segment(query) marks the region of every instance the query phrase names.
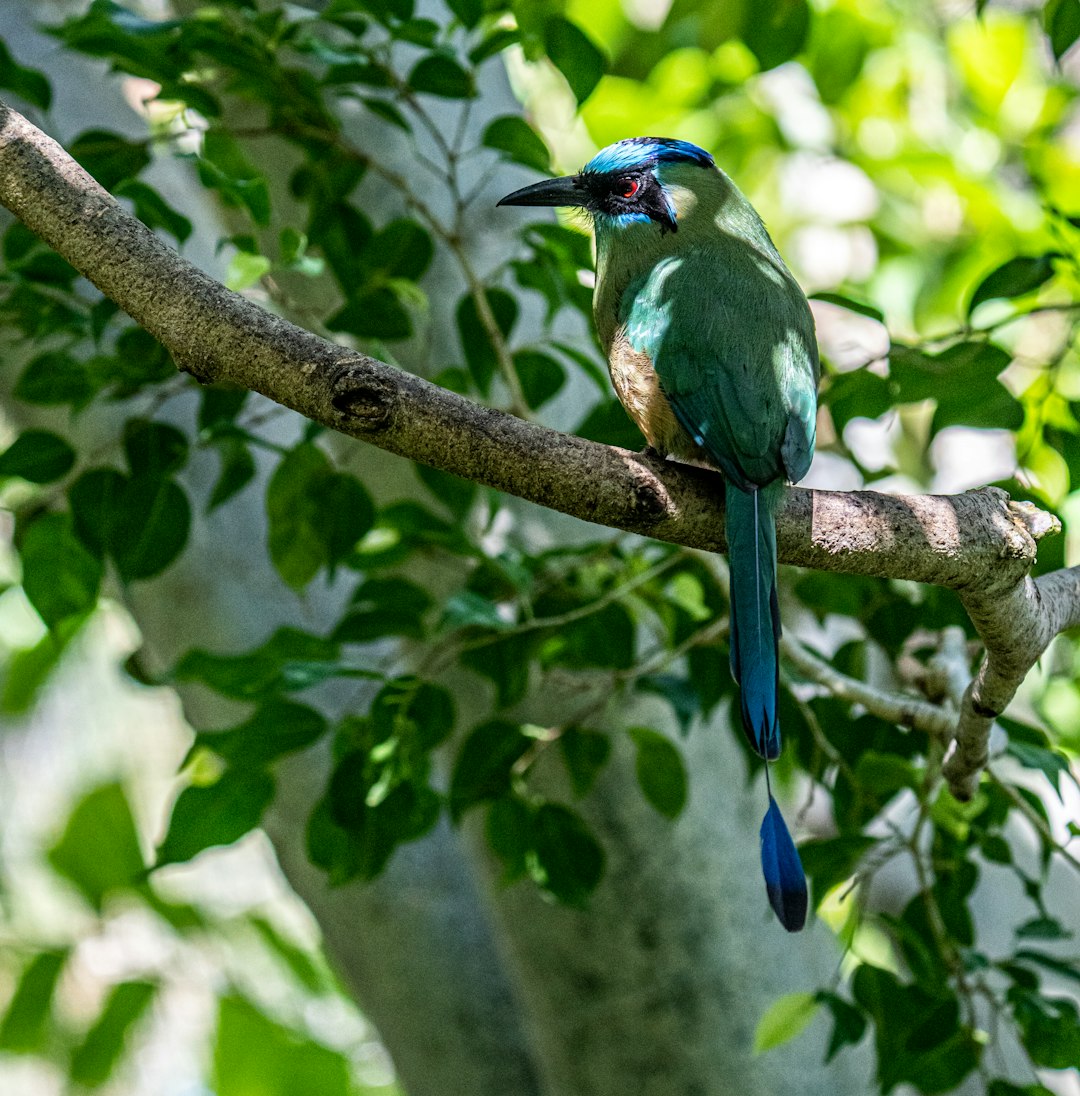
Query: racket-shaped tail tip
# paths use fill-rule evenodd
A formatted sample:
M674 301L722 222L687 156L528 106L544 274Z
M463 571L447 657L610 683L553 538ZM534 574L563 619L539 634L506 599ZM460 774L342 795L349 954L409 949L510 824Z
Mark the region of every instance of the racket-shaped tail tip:
M797 932L804 927L808 905L808 896L805 875L797 850L774 798L770 795L769 806L760 830L762 867L769 903L786 931Z

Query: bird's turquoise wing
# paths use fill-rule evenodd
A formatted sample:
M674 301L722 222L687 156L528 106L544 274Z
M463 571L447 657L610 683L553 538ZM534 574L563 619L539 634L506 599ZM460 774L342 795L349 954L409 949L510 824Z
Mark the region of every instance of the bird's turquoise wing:
M649 355L665 393L683 427L709 452L731 481L741 486L762 485L780 478L796 481L807 472L814 447L818 361L812 318L805 297L790 275L757 250L726 238L723 246L697 248L663 260L622 295L620 320L634 349Z

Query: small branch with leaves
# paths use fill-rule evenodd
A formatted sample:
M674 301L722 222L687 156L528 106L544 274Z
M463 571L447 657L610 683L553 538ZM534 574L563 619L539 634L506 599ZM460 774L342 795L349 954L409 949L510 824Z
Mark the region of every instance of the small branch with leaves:
M0 202L166 347L180 368L205 383L227 382L256 392L334 430L428 465L590 522L708 551L725 548L721 486L717 474L569 436L479 404L292 325L228 290L179 256L123 208L56 143L14 111L0 103ZM1040 539L1059 530L1057 520L992 488L951 496L890 496L868 491L834 492L790 488L777 520L780 561L821 570L934 583L956 590L985 645L986 655L949 726L906 699L897 715L957 743L943 772L955 796L970 799L986 761L989 728L1055 635L1080 623L1080 568L1067 568L1034 580L1029 574Z

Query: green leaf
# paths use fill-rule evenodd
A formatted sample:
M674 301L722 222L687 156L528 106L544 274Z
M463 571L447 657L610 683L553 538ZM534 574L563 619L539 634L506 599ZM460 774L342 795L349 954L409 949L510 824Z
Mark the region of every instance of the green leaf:
M613 602L594 612L560 627L552 638L546 642L544 656L546 662L579 667L583 666L616 669L628 669L634 664L636 631L632 615L621 603Z
M82 798L70 813L63 834L47 856L54 870L74 885L97 912L101 913L106 897L116 891L127 890L140 884L144 876L145 866L132 813L123 788L118 784L110 784L95 789Z
M268 700L240 725L226 730L198 733L192 748L205 747L212 750L235 766L257 767L265 765L288 753L305 749L319 739L329 729L325 717L313 708L280 698L275 697Z
M156 983L141 981L123 982L114 987L97 1019L86 1034L82 1042L73 1052L69 1067L70 1078L76 1084L91 1088L101 1087L111 1077L124 1050L128 1033L150 1006L157 991Z
M529 873L539 885L565 904L583 906L602 878L605 859L603 851L579 814L564 806L545 802L536 809L533 818L533 846L529 859Z
M573 432L583 438L605 444L618 446L633 451L639 451L645 447L646 441L639 428L631 420L620 402L616 399L608 399L597 404Z
M519 726L506 721L492 720L478 726L467 736L458 753L452 774L450 790L450 811L456 822L469 807L486 800L496 799L510 792L512 767L531 745L532 740L523 734Z
M415 91L445 98L459 99L475 97L476 91L471 74L461 67L452 57L442 54L430 54L419 61L413 68L408 77L408 84Z
M1033 963L1074 982L1080 982L1080 968L1075 964L1049 954L1031 949L1020 949L1015 952L1014 957L1016 961Z
M103 386L116 398L123 398L137 394L145 387L175 379L177 375L176 367L166 349L148 333L139 328L131 327L124 330L116 340L115 354L103 359L92 359L91 364L97 363L99 375L95 374L98 385Z
M528 866L527 857L533 846L533 818L532 809L526 801L513 795L496 799L490 806L485 824L485 835L491 849L504 865L503 882L510 883L524 876Z
M768 6L748 5L744 10L744 19L740 36L756 57L762 71L774 68L796 56L805 46L809 32L811 19L810 10L806 0L774 0Z
M33 483L42 484L58 480L68 473L74 465L76 458L75 450L62 438L48 431L31 429L23 432L0 457L0 476L17 476Z
M5 43L0 39L0 88L8 89L27 102L44 110L48 110L51 103L51 86L47 78L40 71L22 66L15 61Z
M295 943L281 932L266 918L259 916L250 916L249 924L258 934L271 954L280 959L302 988L313 996L322 996L335 991L335 982L317 950Z
M213 127L204 134L202 155L198 161L199 177L205 187L218 190L226 205L245 208L256 225L267 227L270 220L270 194L267 180L246 158L239 143L232 135L217 127Z
M1054 1096L1054 1092L1040 1084L1018 1085L998 1079L991 1082L987 1092L987 1096Z
M1001 298L1014 298L1032 292L1040 287L1054 275L1054 260L1063 258L1057 251L1038 256L1018 256L1006 262L986 276L976 289L966 312L970 317L979 304L989 300Z
M117 533L121 503L128 481L126 476L110 467L87 470L73 482L69 489L68 494L75 530L82 542L94 553L100 557L105 555Z
M645 727L632 727L628 732L637 749L635 767L638 782L645 797L656 810L667 818L674 820L682 811L686 803L688 794L688 779L681 754L677 748L668 738L656 731Z
M232 995L221 998L213 1056L213 1090L216 1096L351 1096L355 1091L350 1064L344 1055L285 1028L266 1017L253 1004L238 996Z
M1043 10L1043 24L1050 41L1055 60L1060 61L1080 37L1080 0L1048 0Z
M338 675L343 671L337 659L340 651L336 642L290 628L281 628L262 645L237 655L214 654L197 648L187 652L168 676L167 681L198 681L225 696L241 700L259 699L281 691L299 691Z
M89 469L70 486L69 499L76 531L83 543L95 554L111 554L123 579L128 580L149 578L163 571L179 554L187 540L191 517L190 506L182 489L173 480L153 478L142 475L128 477L112 469Z
M852 990L856 1001L874 1020L879 1082L884 1092L905 1081L927 1094L945 1093L955 1088L979 1063L983 1049L970 1030L960 1024L958 1002L955 997L934 997L917 986L904 985L890 972L864 964L857 969L852 980Z
M521 37L520 31L514 28L497 27L469 52L469 59L473 65L478 66L484 61L520 41Z
M693 721L701 712L701 701L697 679L682 677L672 674L648 674L637 679L637 689L642 692L652 693L664 699L671 707L677 719L680 733L684 736L688 734Z
M876 419L892 409L894 402L888 381L866 369L859 369L846 373L830 376L820 402L828 407L837 430L841 431L854 418Z
M43 514L26 529L20 547L22 566L22 584L27 597L46 625L52 628L65 618L88 613L95 607L102 578L102 564L86 549L75 535L69 517L61 514Z
M452 595L444 605L440 626L446 629L455 629L475 627L491 630L500 630L512 628L513 622L502 615L498 605L489 598L470 590L464 590Z
M456 311L456 321L464 357L478 389L482 395L488 396L492 378L498 367L498 356L490 334L480 317L475 298L470 293L461 298ZM514 297L504 290L496 288L486 288L485 295L496 324L504 339L508 340L518 317L519 307Z
M221 464L220 471L207 503L207 512L214 510L238 493L254 479L257 470L254 458L247 443L239 437L222 436L214 440L213 445L217 449Z
M1020 1030L1022 1044L1035 1065L1055 1069L1080 1069L1080 1012L1073 1001L1065 998L1055 998L1014 990L1007 995L1014 1006L1014 1015Z
M503 153L506 159L541 172L550 172L550 153L545 143L524 119L516 115L507 115L495 119L486 126L481 141L483 146Z
M835 994L827 991L819 991L816 996L818 1000L828 1007L833 1016L833 1028L825 1060L827 1064L843 1046L857 1044L865 1032L867 1021L863 1012Z
M390 287L382 286L362 293L349 299L347 303L326 322L329 330L346 332L362 338L373 338L392 340L407 338L413 333L412 321L397 295Z
M611 742L608 734L573 726L568 728L560 735L558 740L561 754L567 769L575 795L581 797L588 794L609 758L611 751Z
M151 162L147 141L131 141L118 134L103 130L87 130L66 145L69 154L81 164L106 190L114 190L121 182L137 177Z
M446 0L447 6L464 27L470 30L476 27L482 17L484 8L483 0Z
M1005 750L1027 768L1042 772L1061 797L1062 794L1062 778L1071 776L1070 762L1063 754L1051 748L1024 741L1018 741L1011 735Z
M85 618L66 618L55 630L47 632L36 644L15 651L6 657L0 701L0 712L11 715L23 715L30 711L38 698L43 687L57 667L68 644L77 634Z
M312 443L305 441L286 454L271 477L267 490L268 546L273 565L287 584L298 590L307 585L323 566L332 567L347 557L374 522L374 507L366 491L356 478L334 472L326 455Z
M375 742L384 742L392 738L409 740L410 744L425 752L430 751L445 741L453 731L455 716L454 702L450 693L444 688L421 680L413 676L405 676L387 682L373 700L370 715Z
M437 820L440 806L439 796L424 784L400 783L375 804L369 803L370 782L364 779L367 759L363 751L353 751L340 761L332 777L328 798L321 801L309 820L308 847L310 860L329 872L331 884L336 885L354 879L373 879L383 870L399 843L417 839L430 830Z
M531 662L535 655L539 640L537 633L521 633L508 635L479 647L465 650L459 658L462 663L491 680L495 684L498 708L506 708L521 699L527 690Z
M434 246L430 233L413 220L402 218L389 223L370 240L363 253L363 260L369 267L370 274L390 278L402 278L417 282L428 269L434 256Z
M412 127L405 115L394 105L386 101L373 98L361 99L367 109L380 118L407 133L412 133Z
M240 250L231 258L224 281L227 288L235 292L240 293L254 286L271 271L273 265L269 257Z
M45 406L70 404L77 409L85 406L95 394L96 388L89 376L85 365L64 351L53 351L36 356L27 365L14 386L13 396L27 403Z
M207 848L232 844L258 825L274 794L274 779L262 770L227 769L214 784L206 786L190 786L182 791L173 806L167 834L158 849L155 867L189 860Z
M33 1053L44 1049L56 985L70 953L65 949L38 953L23 970L0 1027L0 1050L17 1053Z
M880 797L887 797L904 788L914 787L919 776L910 762L903 758L873 750L868 750L858 758L855 769L855 781L857 785Z
M1018 939L1030 939L1063 940L1071 938L1072 933L1066 930L1057 919L1046 916L1041 916L1032 919L1022 924L1015 929L1015 934Z
M884 314L876 306L854 300L840 294L828 292L817 292L810 295L810 299L829 303L843 308L849 311L874 319L881 323L885 322Z
M759 1021L754 1034L754 1054L761 1054L794 1039L807 1027L818 1011L821 1003L812 993L795 992L782 996L769 1007Z
M148 479L160 479L180 470L186 463L188 456L188 443L184 434L179 430L167 424L140 419L129 419L124 428L123 445L129 468L134 476L142 476Z
M128 479L123 493L118 501L110 548L121 577L126 580L147 579L161 573L177 558L187 542L191 519L190 505L182 488L172 480L150 480L140 476Z
M478 489L476 484L449 473L416 462L414 469L418 477L429 491L460 520L464 520L471 510L476 498Z
M561 16L552 16L544 23L544 41L546 53L552 62L565 77L579 105L590 95L604 74L606 67L606 59L599 47L575 24Z
M537 409L557 394L564 385L566 378L566 370L555 358L538 351L526 349L515 352L513 357L515 369L518 375L526 402L530 408Z
M198 417L198 428L200 432L212 432L221 427L229 426L234 423L251 393L245 389L223 384L201 387Z
M877 843L876 839L858 834L805 841L798 848L806 875L813 881L813 892L820 900L835 886L850 879L863 855Z
M113 190L114 197L129 199L133 204L135 215L148 227L155 230L160 229L172 235L181 244L189 238L193 230L191 221L171 207L157 190L139 180L127 179L118 184Z
M431 598L424 589L404 578L394 577L382 579L374 578L367 580L358 587L350 602L350 608L332 633L332 638L339 643L366 643L388 635L403 635L420 639L424 633L422 618L431 605Z
M1015 430L1023 423L1023 407L997 378L1010 364L1012 355L992 343L972 341L953 345L935 356L895 345L890 352L890 378L899 385L899 402L914 402L932 398L938 401L932 427L934 433L952 424Z

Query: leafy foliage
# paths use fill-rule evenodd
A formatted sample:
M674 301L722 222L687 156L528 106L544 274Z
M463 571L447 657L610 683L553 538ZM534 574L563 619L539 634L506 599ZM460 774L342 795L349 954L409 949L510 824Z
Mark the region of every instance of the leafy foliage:
M473 184L491 172L546 171L563 159L559 124L546 133L515 114L484 115L484 68L520 46L528 78L600 145L636 130L682 135L706 146L751 195L847 339L859 322L894 332L887 349L855 362L824 337L822 450L858 482L929 486L937 449L966 429L1012 438L1015 493L1057 510L1070 503L1080 462L1076 337L1080 295L1080 165L1057 139L1076 120L1077 92L1059 70L1032 60L1044 44L1059 62L1080 37L1077 0L1053 0L1026 16L985 4L940 35L930 13L866 12L849 3L671 4L659 27L644 27L618 5L449 0L437 19L418 16L411 0L335 0L318 12L231 0L157 22L109 0L97 0L52 30L61 46L159 86L147 140L91 129L69 143L74 156L149 225L184 244L195 228L148 180L154 157L175 155L229 216L230 286L267 295L282 312L318 300L311 323L372 354L430 360L444 386L633 450L645 442L612 395L591 338L590 244L571 223L523 224L515 259L485 272L462 243L477 226ZM642 796L665 819L676 820L694 793L679 743L652 727L610 728L610 696L660 696L685 735L731 697L721 625L728 609L723 569L681 549L613 540L545 550L531 543L505 501L432 470L417 470L423 499L387 499L380 483L309 424L282 435L259 399L181 378L167 354L17 223L2 233L0 325L22 352L10 391L25 417L44 416L0 452L0 489L15 515L21 589L42 631L10 660L3 705L26 708L106 593L158 579L265 470L266 552L283 583L302 598L325 587L348 590L336 619L280 628L246 650L222 650L213 636L154 681L203 688L248 707L229 727L198 728L155 866L183 862L254 830L273 799L283 758L323 744L331 763L308 815L307 854L334 884L377 877L398 850L439 823L481 826L507 886L525 879L562 903L583 907L602 878L606 853L586 810L618 743L632 756ZM1061 986L1080 982L1080 967L1051 946L1071 938L1068 922L1045 895L1051 864L1062 851L1046 804L1069 797L1080 695L1069 672L1042 683L1039 724L1002 718L1007 744L969 805L941 791L941 745L841 701L815 682L791 677L781 691L788 778L827 798L834 830L801 845L817 907L851 957L834 984L782 998L760 1021L755 1042L762 1053L816 1022L831 1022L827 1058L872 1039L879 1091L947 1092L979 1070L993 1096L1040 1090L994 1074L983 1031L1009 1027L1034 1070L1080 1065L1080 1012ZM784 595L845 640L828 659L834 671L918 690L944 629L971 627L950 595L870 578L787 575ZM156 976L118 982L76 1040L53 1020L51 1005L70 953L57 947L26 959L0 1028L0 1048L16 1053L62 1052L77 1083L104 1085L160 988ZM221 1000L213 1052L216 1092L351 1092L347 1062L231 992ZM123 791L108 785L76 806L50 862L99 915L133 895L174 926L185 919L153 890ZM990 948L979 935L977 887L1010 875L1029 903L1012 941ZM801 180L823 163L847 167L875 196L862 212L814 212ZM529 723L523 702L531 688L569 680L598 687L550 727ZM453 263L461 288L447 304L458 344L435 349L427 278L435 263ZM50 84L0 43L0 86L46 110ZM876 906L870 883L900 861L917 881L888 912ZM81 443L77 419L110 411L124 424L105 449ZM911 74L931 64L946 103L926 118ZM419 174L406 178L383 159L390 141L410 141ZM443 683L448 670L467 675L481 701L463 710ZM264 169L268 147L289 149L287 197ZM363 191L373 185L397 195L397 209L376 224ZM835 269L814 261L822 227L850 260ZM332 685L358 689L346 717L328 715ZM895 439L871 454L859 435L889 428ZM1036 835L1035 866L1015 838L1018 823ZM562 791L535 775L554 758ZM435 108L461 112L448 131ZM235 105L256 121L234 130ZM402 672L401 645L421 654Z

